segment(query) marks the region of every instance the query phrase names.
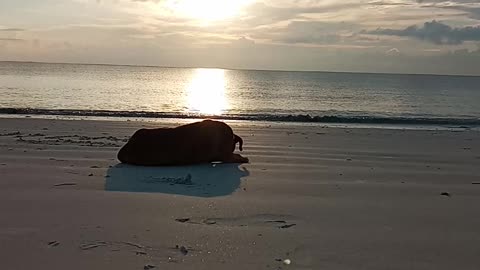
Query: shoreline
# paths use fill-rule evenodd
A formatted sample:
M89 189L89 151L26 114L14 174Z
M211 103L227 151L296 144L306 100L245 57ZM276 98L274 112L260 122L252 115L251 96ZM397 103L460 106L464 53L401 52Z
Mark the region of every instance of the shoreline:
M466 125L462 125L414 124L400 124L378 123L351 123L307 122L285 121L253 120L242 120L223 118L220 115L213 118L198 116L185 118L181 117L169 117L165 118L159 117L138 117L116 116L101 116L79 115L67 115L45 114L4 114L0 113L0 119L39 119L62 120L75 120L98 121L128 122L132 121L137 122L172 123L187 123L204 119L212 119L220 121L224 121L230 123L244 123L245 125L262 126L266 125L287 126L307 126L322 127L345 128L381 129L408 130L447 130L460 131L465 130L480 131L480 125L474 125L470 126Z
M223 166L210 164L172 168L123 166L116 159L116 153L124 142L137 128L178 125L176 122L79 121L29 118L0 118L0 248L0 267L7 269L142 269L149 264L161 269L342 269L437 269L441 270L454 269L474 270L478 268L480 182L480 135L477 131L366 129L287 125L254 125L247 123L229 122L235 132L245 140L243 155L251 159L249 164ZM291 264L287 266L283 261L289 259Z

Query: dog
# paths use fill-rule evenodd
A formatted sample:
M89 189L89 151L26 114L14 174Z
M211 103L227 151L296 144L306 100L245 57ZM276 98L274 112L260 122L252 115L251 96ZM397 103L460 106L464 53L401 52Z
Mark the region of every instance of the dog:
M204 121L188 124L173 128L141 129L135 132L129 140L120 150L117 157L122 163L146 166L164 166L187 165L216 162L229 163L248 163L249 159L234 153L237 142L239 145L239 150L243 151L243 142L242 138L235 134L230 126L223 122L211 120L204 120Z

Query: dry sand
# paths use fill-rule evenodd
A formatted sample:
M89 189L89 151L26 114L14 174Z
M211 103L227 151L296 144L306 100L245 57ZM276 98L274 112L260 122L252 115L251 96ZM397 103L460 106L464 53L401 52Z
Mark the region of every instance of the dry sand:
M338 128L316 126L232 123L234 130L246 140L244 153L252 163L243 165L209 165L178 168L147 168L118 165L115 153L133 131L143 126L158 126L162 123L51 120L39 119L0 119L0 269L149 269L294 269L480 269L480 133L475 131L447 131Z

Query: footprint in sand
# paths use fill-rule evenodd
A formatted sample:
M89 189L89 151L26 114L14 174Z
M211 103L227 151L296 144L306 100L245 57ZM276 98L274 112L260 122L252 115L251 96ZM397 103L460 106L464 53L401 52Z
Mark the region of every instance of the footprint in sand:
M182 258L190 254L190 252L202 252L202 250L191 246L176 245L174 246L150 246L128 241L108 241L98 240L94 241L90 241L84 242L77 247L88 255L97 252L121 252L127 255L136 256L143 256L159 263L172 263L181 262Z
M295 219L291 216L271 214L260 214L258 215L247 216L241 217L219 218L177 218L175 221L182 223L194 224L199 225L212 225L232 227L275 227L281 229L287 229L297 225L298 224L291 221Z

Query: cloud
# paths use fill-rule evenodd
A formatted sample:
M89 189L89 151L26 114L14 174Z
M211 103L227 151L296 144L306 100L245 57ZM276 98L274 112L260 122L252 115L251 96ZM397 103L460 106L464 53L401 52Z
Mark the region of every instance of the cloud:
M415 2L422 3L477 3L480 1L476 0L457 0L451 1L453 0L418 0Z
M24 31L24 29L16 28L0 28L0 42L5 43L13 43L23 42L26 40L16 37L19 35L16 33Z
M416 2L422 5L422 7L429 8L433 8L446 9L465 12L467 13L468 17L476 20L480 20L480 1L476 0L451 0L447 1L443 0L417 0Z
M0 41L13 42L23 42L24 40L25 39L11 38L0 38Z
M249 38L245 37L242 37L238 39L231 42L231 44L233 47L242 48L249 48L254 46L255 45L255 41Z
M307 5L288 5L280 6L268 4L261 2L257 2L247 7L245 11L246 17L244 21L249 22L250 25L260 25L271 24L299 19L312 20L307 17L320 14L336 14L344 11L361 7L362 3L353 3L349 1L345 1L341 3L325 1L320 5L314 3Z
M460 5L446 5L448 6L443 6L440 8L454 10L459 11L466 12L468 17L472 19L479 20L480 20L480 6L476 6Z
M0 28L0 32L18 32L25 31L25 29L15 28Z
M272 32L265 32L263 37L268 37L271 41L289 44L331 44L340 43L351 37L353 32L359 26L349 23L342 23L314 21L292 21L285 27L279 28Z
M387 56L388 55L398 55L400 54L400 50L397 48L392 48L390 49L385 52Z
M377 35L384 35L404 37L410 37L431 42L440 45L446 44L451 45L456 45L461 44L466 41L480 41L480 26L470 26L454 28L450 26L434 20L430 22L425 22L423 26L419 27L415 25L410 26L404 29L379 28L372 31L363 31L362 33Z

